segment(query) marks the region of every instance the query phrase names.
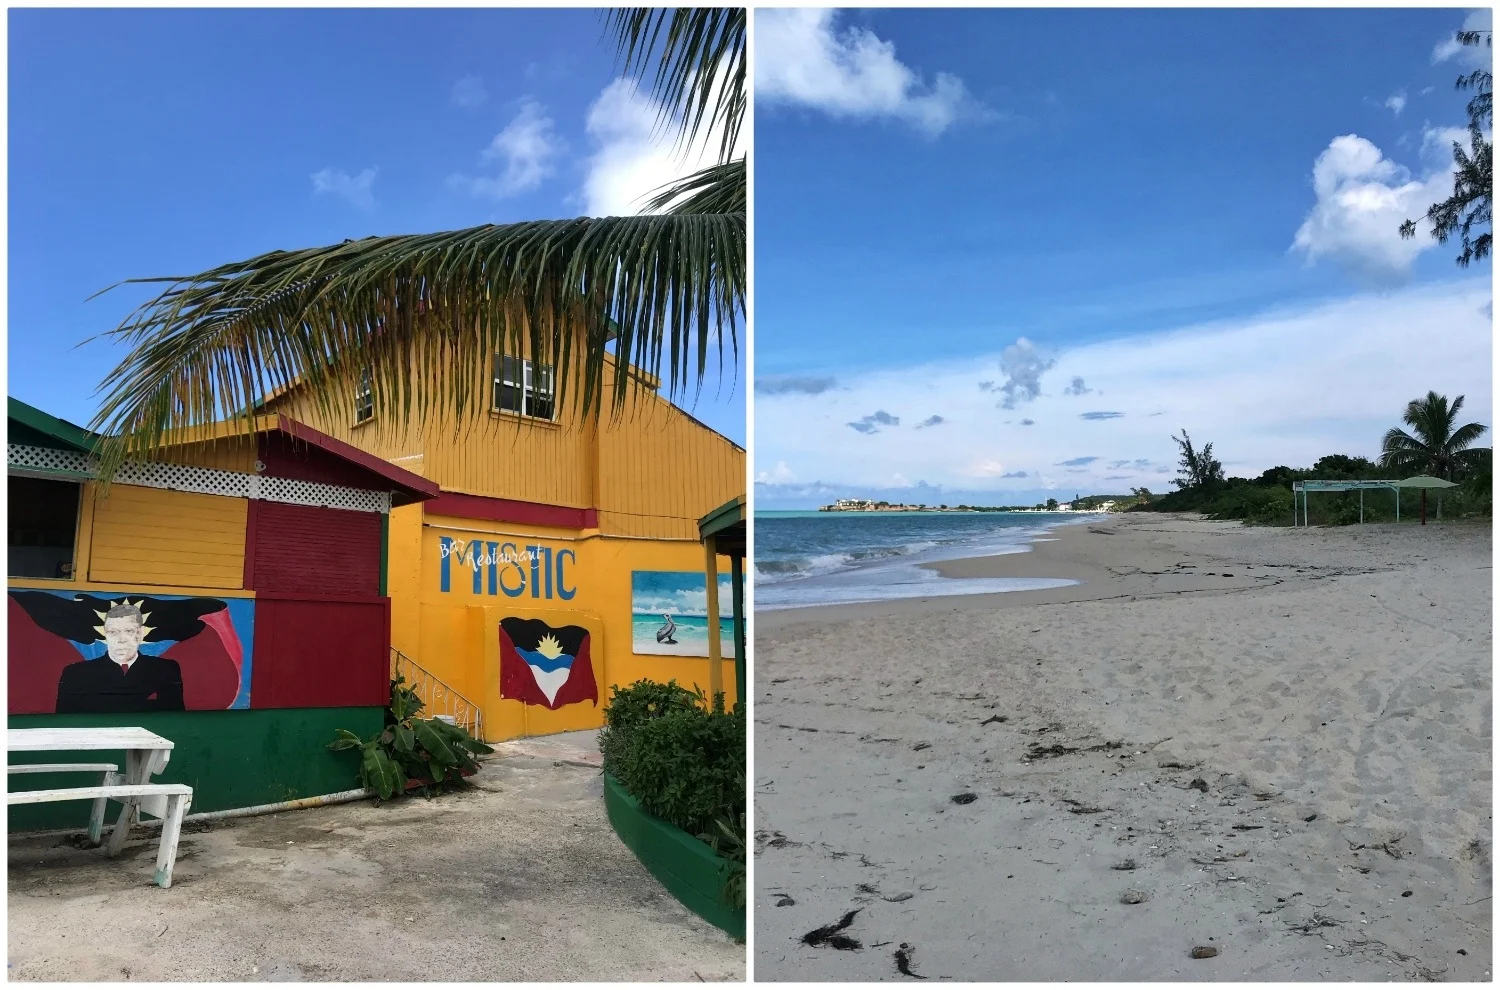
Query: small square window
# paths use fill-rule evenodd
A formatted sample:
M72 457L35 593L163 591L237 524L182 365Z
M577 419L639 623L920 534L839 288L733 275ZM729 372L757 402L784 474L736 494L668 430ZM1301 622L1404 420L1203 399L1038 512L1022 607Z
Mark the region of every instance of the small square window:
M355 402L355 419L356 425L367 421L373 418L374 409L373 382L371 373L367 371L362 374L360 383L356 391Z
M534 418L552 420L555 412L555 385L553 369L549 367L536 367L529 360L497 355L495 362L493 407L497 411L511 412Z

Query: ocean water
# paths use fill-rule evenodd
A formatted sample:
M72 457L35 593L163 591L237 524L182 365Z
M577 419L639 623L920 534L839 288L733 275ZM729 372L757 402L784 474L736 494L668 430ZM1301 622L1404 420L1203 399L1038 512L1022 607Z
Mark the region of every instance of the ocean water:
M908 513L787 511L756 512L754 530L755 577L754 604L757 610L925 597L1049 589L1077 583L1066 579L952 579L919 565L936 561L1028 552L1032 544L1054 527L1098 519L1094 514L1021 512Z
M698 657L709 656L708 620L706 616L684 615L677 612L672 615L676 630L672 637L676 644L657 643L656 632L666 624L662 614L632 613L632 652L639 654ZM731 604L727 596L721 600L720 632L721 636L721 656L728 658L734 657Z

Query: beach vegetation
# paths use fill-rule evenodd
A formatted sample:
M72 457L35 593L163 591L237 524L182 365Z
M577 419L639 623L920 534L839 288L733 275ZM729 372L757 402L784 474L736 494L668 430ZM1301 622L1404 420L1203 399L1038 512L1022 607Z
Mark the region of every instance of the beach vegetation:
M1450 404L1446 397L1430 390L1425 397L1409 402L1402 419L1411 432L1394 426L1383 438L1381 460L1383 466L1406 472L1402 477L1420 473L1451 481L1461 480L1466 469L1480 457L1479 450L1473 446L1487 429L1475 422L1455 426L1466 397L1460 395Z
M1492 227L1492 197L1493 189L1492 144L1487 135L1492 130L1492 72L1480 69L1458 78L1455 88L1474 93L1466 107L1470 147L1467 151L1460 142L1452 142L1454 189L1448 198L1429 207L1424 217L1431 225L1433 238L1444 244L1457 233L1462 243L1462 250L1455 260L1460 267L1467 267L1472 261L1487 257L1491 250L1492 230L1477 233L1478 229ZM1462 30L1455 33L1459 45L1492 47L1492 30ZM1416 237L1416 221L1408 219L1398 228L1402 238Z
M746 854L746 725L741 704L726 712L722 692L709 700L701 690L684 688L673 681L663 684L643 679L625 688L614 687L604 713L606 723L599 736L604 771L616 779L640 804L642 810L699 838L739 867L729 876L726 895L744 902L743 868Z
M1171 483L1181 490L1191 490L1204 495L1221 486L1224 481L1222 463L1212 456L1213 443L1207 443L1200 449L1196 449L1187 432L1184 428L1181 437L1172 437L1179 450L1179 475Z
M125 459L161 450L173 430L226 418L249 422L266 396L297 384L306 389L326 418L368 416L396 427L453 415L460 421L488 409L489 389L474 375L440 370L489 367L495 354L515 355L554 370L556 405L572 400L585 418L597 418L605 405L622 413L636 389L653 387L642 375L605 373L614 356L660 381L669 400L704 382L711 349L737 354L746 293L746 157L737 149L747 105L744 8L627 8L605 14L623 73L640 76L661 109L658 125L684 157L707 148L717 162L651 193L640 215L485 224L456 231L364 237L322 247L274 251L188 275L130 279L161 290L103 337L127 347L126 356L99 386L103 396L93 427L106 436L99 449L101 479L107 483ZM353 368L367 375L369 388L359 390Z
M1237 520L1256 525L1293 525L1295 518L1293 484L1311 480L1398 480L1426 474L1457 482L1460 487L1437 492L1439 516L1450 519L1492 514L1492 449L1474 446L1487 428L1479 423L1458 424L1465 397L1460 396L1450 403L1446 397L1431 392L1409 403L1402 417L1407 429L1393 428L1384 436L1380 459L1339 453L1322 456L1306 469L1280 465L1267 469L1254 479L1223 477L1221 465L1212 456L1212 444L1195 450L1186 431L1174 439L1183 458L1176 491L1156 497L1144 489L1131 489L1138 500L1125 511L1197 512L1214 519ZM1310 522L1315 525L1347 525L1361 522L1396 522L1399 495L1392 489L1318 493L1309 503ZM1401 505L1401 521L1419 518L1415 500L1408 494Z

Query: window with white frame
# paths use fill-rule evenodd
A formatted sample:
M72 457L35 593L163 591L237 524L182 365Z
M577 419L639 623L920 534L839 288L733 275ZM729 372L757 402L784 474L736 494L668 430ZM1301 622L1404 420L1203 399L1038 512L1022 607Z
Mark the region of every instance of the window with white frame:
M496 411L510 412L534 418L549 420L554 418L555 396L555 381L552 367L535 366L529 360L497 355L494 364L493 390L493 406Z
M356 424L365 422L373 418L374 405L373 388L373 380L370 371L366 370L362 373L355 397L355 420Z

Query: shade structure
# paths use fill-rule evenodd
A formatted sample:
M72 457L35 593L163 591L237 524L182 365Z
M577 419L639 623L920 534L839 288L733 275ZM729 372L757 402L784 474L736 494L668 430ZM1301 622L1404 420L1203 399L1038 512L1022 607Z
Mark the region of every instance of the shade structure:
M1430 476L1418 476L1410 478L1387 483L1393 487L1402 488L1431 489L1441 489L1457 487L1456 483Z
M1363 490L1368 489L1390 489L1397 492L1397 520L1400 520L1400 489L1443 489L1457 487L1456 483L1430 476L1417 476L1411 478L1396 480L1309 480L1293 483L1294 505L1294 526L1297 521L1297 494L1301 495L1302 525L1310 525L1308 514L1308 495L1312 492L1334 492L1360 490L1361 495L1360 521L1363 522ZM1425 525L1425 498L1424 494L1423 521Z
M705 547L707 604L710 659L710 695L722 690L720 643L720 605L718 597L717 557L722 553L731 559L733 640L735 652L736 697L743 705L746 695L744 596L744 560L746 548L745 496L738 496L704 516L699 522L700 536Z

